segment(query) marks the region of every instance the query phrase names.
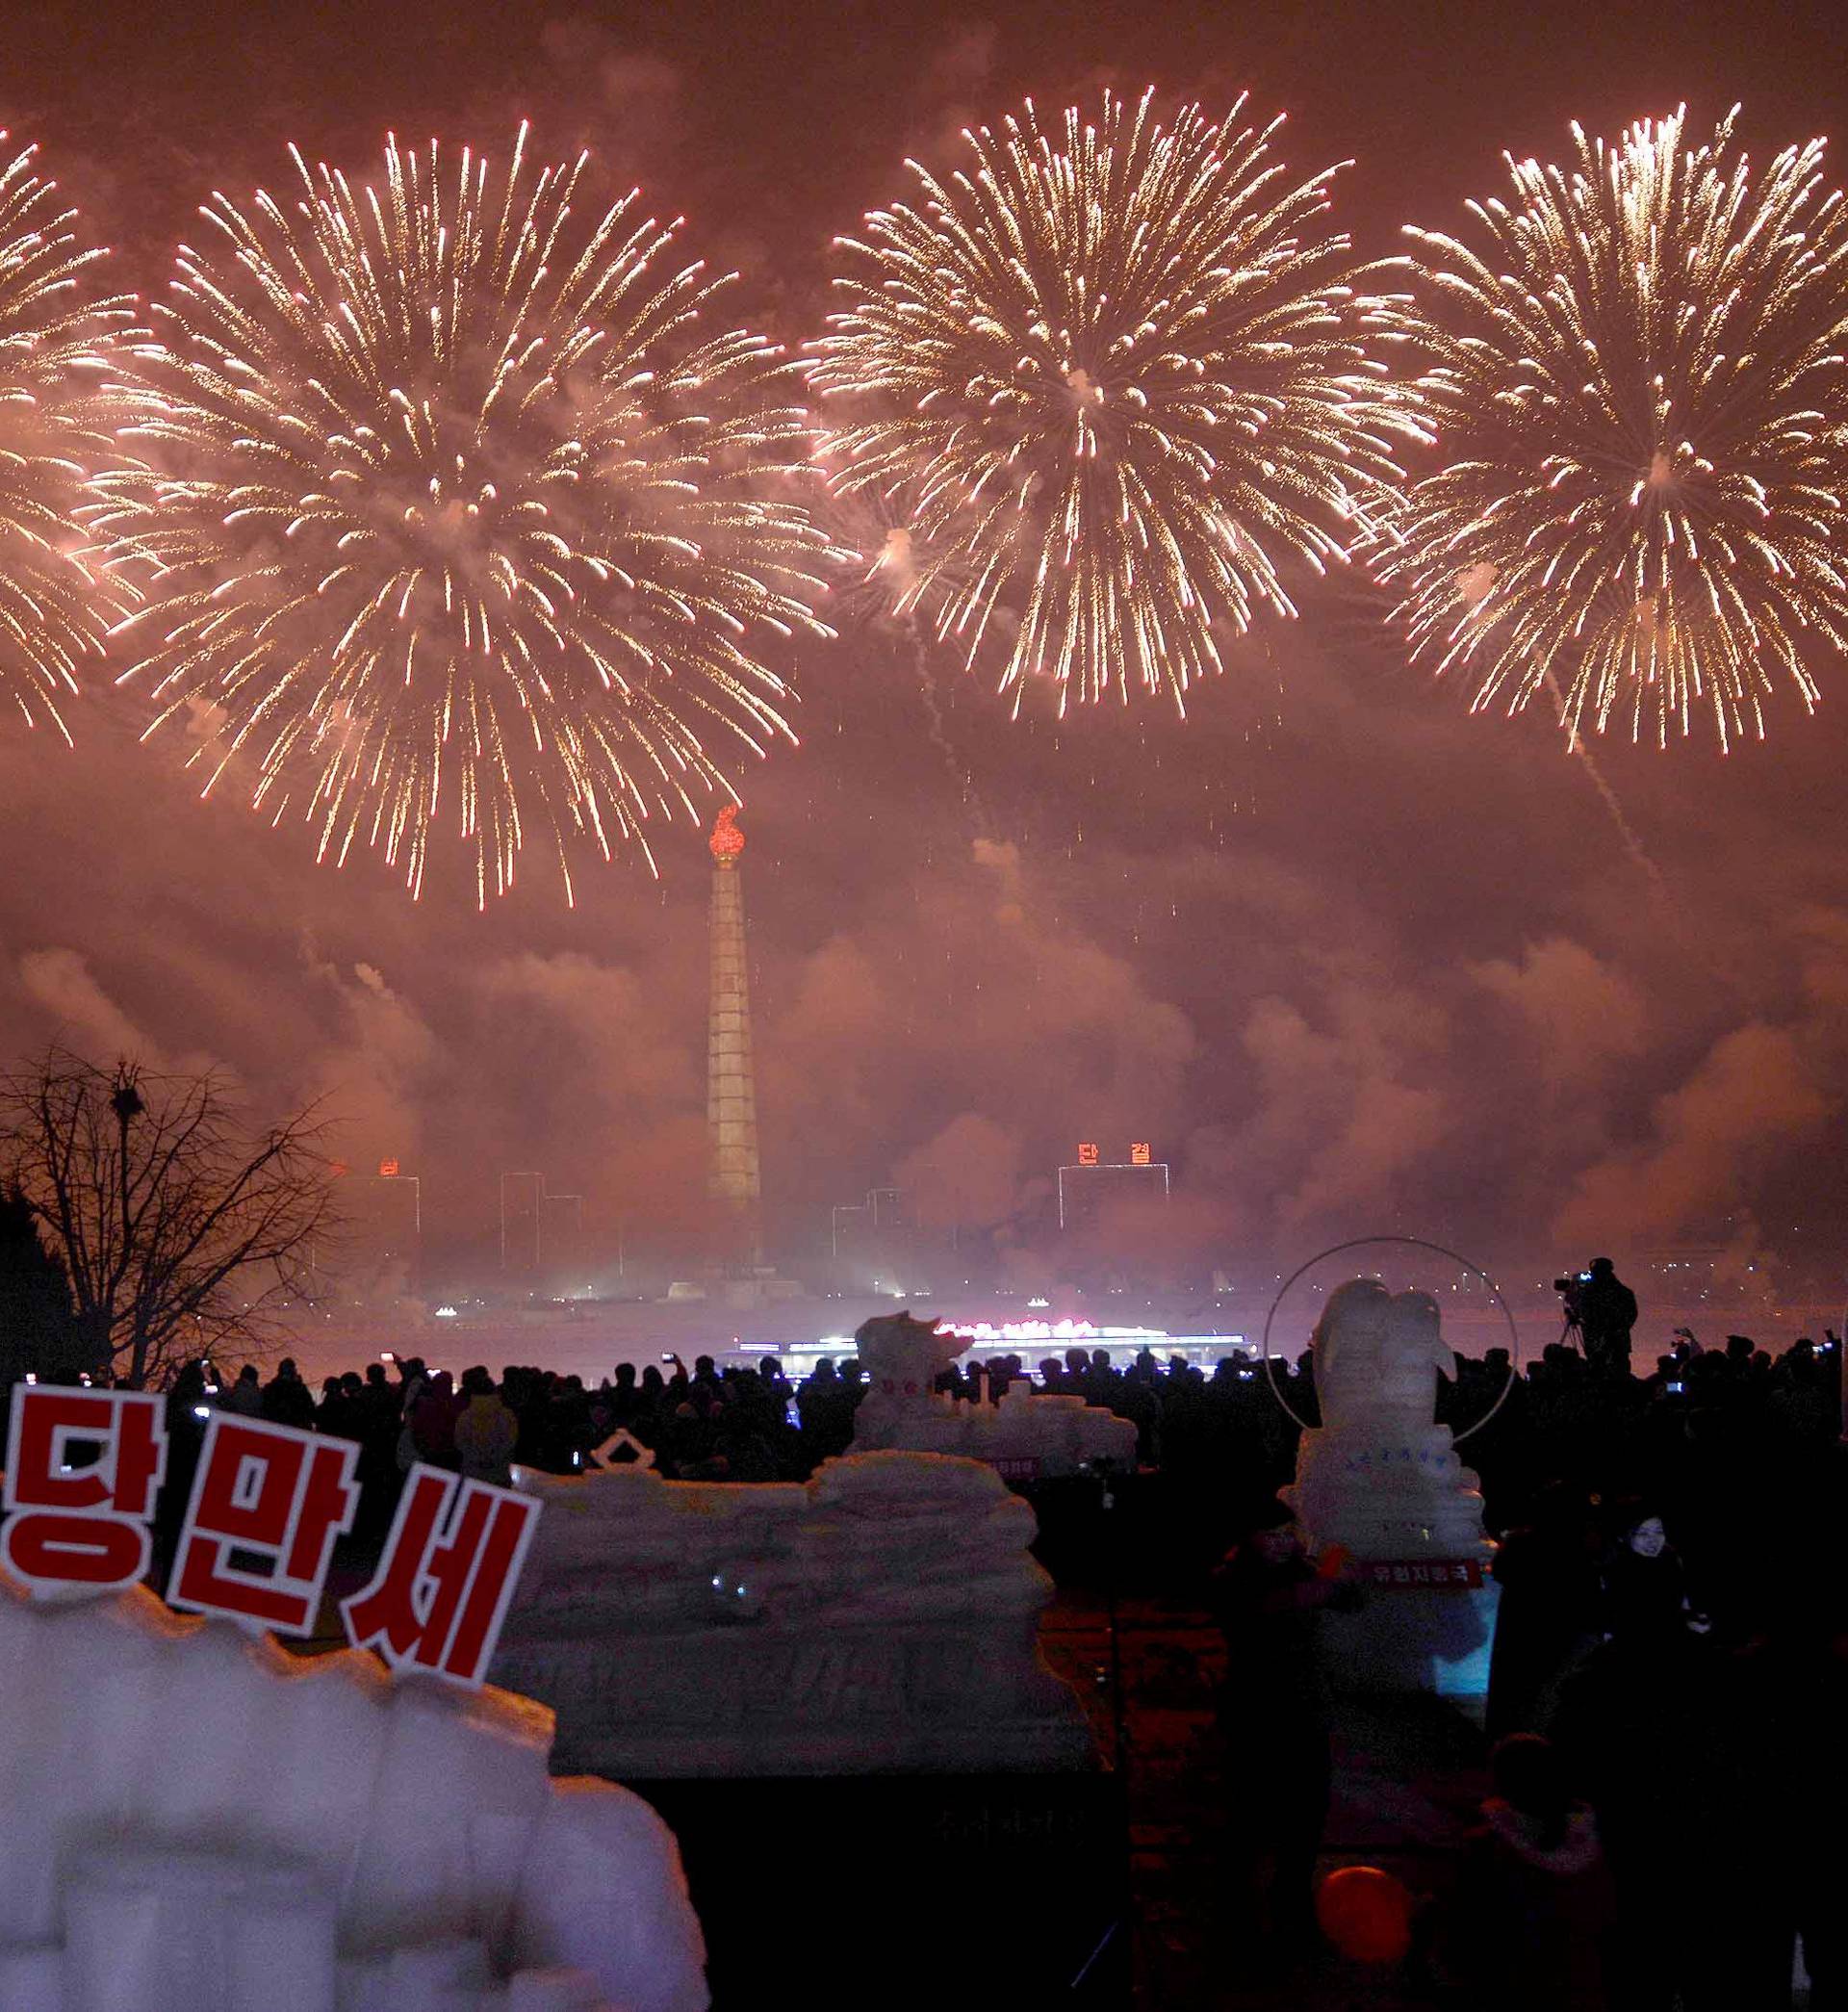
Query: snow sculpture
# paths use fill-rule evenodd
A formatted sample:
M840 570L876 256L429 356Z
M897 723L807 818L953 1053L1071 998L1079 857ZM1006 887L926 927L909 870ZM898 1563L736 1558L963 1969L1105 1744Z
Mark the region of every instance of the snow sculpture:
M0 1580L0 1769L7 1820L0 1827L0 2007L15 2012L704 2012L704 1948L671 1832L640 1798L607 1784L550 1782L551 1714L523 1697L389 1680L373 1658L349 1652L304 1660L223 1623L181 1619L142 1588L101 1602L40 1604Z
M956 1455L990 1462L1012 1478L1038 1479L1073 1475L1088 1461L1106 1457L1128 1469L1136 1465L1137 1438L1135 1425L1077 1396L1036 1394L1023 1380L1011 1385L999 1404L972 1403L934 1391L935 1379L962 1353L956 1337L905 1312L867 1320L855 1333L857 1353L869 1377L869 1387L855 1415L855 1450L897 1449Z
M1053 1585L1027 1551L1038 1528L1033 1510L983 1463L893 1450L829 1460L807 1484L673 1483L635 1464L565 1479L516 1469L516 1482L546 1503L494 1668L496 1680L543 1699L556 1710L558 1764L629 1778L1081 1767L1091 1764L1091 1744L1080 1702L1040 1662L1036 1635Z
M1365 1613L1328 1617L1323 1632L1350 1682L1389 1689L1417 1688L1468 1699L1483 1695L1497 1590L1486 1575L1495 1548L1485 1535L1476 1477L1460 1463L1450 1428L1434 1420L1434 1375L1453 1376L1454 1359L1443 1341L1438 1303L1424 1291L1392 1294L1376 1280L1356 1277L1332 1292L1314 1334L1315 1381L1323 1425L1301 1434L1295 1487L1288 1492L1306 1538L1317 1548L1339 1545L1358 1561L1374 1590Z

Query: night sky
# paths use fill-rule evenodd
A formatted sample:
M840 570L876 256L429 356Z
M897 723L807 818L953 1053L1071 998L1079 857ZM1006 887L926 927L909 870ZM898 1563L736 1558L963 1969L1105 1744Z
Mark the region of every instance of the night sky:
M1182 723L1159 702L1015 723L986 688L867 625L798 659L800 746L744 778L766 1188L785 1241L813 1243L829 1205L890 1178L955 1187L966 1219L1025 1235L1039 1177L1084 1140L1150 1139L1176 1167L1175 1246L1268 1261L1378 1228L1440 1237L1491 1261L1717 1241L1838 1265L1847 1182L1837 1146L1848 1070L1848 885L1838 835L1848 670L1824 661L1818 716L1780 691L1762 746L1595 744L1590 768L1543 716L1470 718L1463 691L1411 670L1353 580L1307 595L1300 624L1260 628ZM1683 101L1709 121L1737 101L1755 156L1840 125L1838 9L1401 4L1214 10L1166 1L961 13L867 7L680 5L552 13L511 6L38 7L10 21L4 119L120 251L116 284L152 293L199 198L283 181L287 141L364 175L386 130L503 150L523 116L545 153L592 146L614 192L637 180L701 254L741 270L736 311L792 345L819 331L830 237L905 188L904 155L956 166L962 124L1114 85L1291 114L1280 150L1302 172L1352 156L1336 210L1367 254L1389 254L1399 223L1455 226L1465 197L1500 193L1502 149L1563 156L1571 118L1604 133ZM415 907L380 860L318 870L306 832L195 797L168 749L135 745L136 702L101 688L73 713L75 754L45 734L0 731L8 873L0 890L0 1040L224 1065L265 1104L325 1093L345 1124L344 1158L399 1157L445 1241L486 1230L500 1168L537 1165L634 1238L691 1219L703 1146L706 853L690 824L661 838L659 885L635 864L581 871L574 913L540 850L513 897L477 916L454 858Z

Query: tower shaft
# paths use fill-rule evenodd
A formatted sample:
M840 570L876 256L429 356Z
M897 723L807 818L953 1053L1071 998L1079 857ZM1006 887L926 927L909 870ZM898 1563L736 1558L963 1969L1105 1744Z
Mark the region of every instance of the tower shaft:
M715 846L710 918L710 989L708 1029L707 1111L709 1149L708 1188L720 1245L714 1254L725 1262L755 1267L762 1264L760 1182L742 883L735 851L722 854Z

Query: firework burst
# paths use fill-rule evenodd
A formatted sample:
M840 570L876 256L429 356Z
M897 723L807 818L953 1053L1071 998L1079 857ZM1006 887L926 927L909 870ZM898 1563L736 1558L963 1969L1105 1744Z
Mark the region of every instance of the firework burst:
M77 692L81 659L101 653L107 627L130 603L124 584L90 563L85 477L105 448L103 378L133 307L126 299L93 299L87 291L90 269L107 254L81 242L76 212L63 205L56 186L36 173L36 148L27 148L0 168L0 689L31 724L42 717L69 741L59 701Z
M1391 407L1358 340L1366 306L1346 279L1348 241L1323 227L1333 168L1296 184L1269 152L1280 119L1260 131L1186 106L1168 125L1154 117L1152 93L1134 106L1107 94L1095 123L1068 110L1055 140L1040 128L1034 110L968 135L973 164L942 182L912 162L921 199L868 216L860 238L841 240L843 305L817 348L812 375L829 402L825 456L838 491L876 494L902 523L883 547L899 611L915 610L974 667L986 659L1017 708L1030 677L1056 680L1062 702L1165 689L1179 706L1193 682L1222 667L1216 628L1242 633L1259 608L1294 613L1282 572L1298 558L1320 569L1342 557L1365 488L1393 477Z
M1444 465L1407 488L1377 568L1399 594L1416 657L1473 681L1476 707L1522 708L1545 686L1571 735L1627 714L1633 737L1689 733L1696 712L1711 713L1723 745L1741 731L1762 732L1761 701L1779 672L1813 706L1812 659L1842 649L1848 625L1848 222L1838 194L1822 190L1820 141L1785 151L1754 178L1726 119L1703 146L1688 145L1683 113L1632 127L1615 146L1576 134L1574 168L1509 160L1514 200L1474 204L1475 243L1415 230L1414 295L1385 316L1421 362L1416 391Z
M704 787L732 792L702 735L716 729L732 752L789 734L766 646L823 630L813 613L827 545L790 485L809 479L809 437L778 352L757 336L702 331L717 285L669 258L675 226L634 217L632 194L586 229L572 224L587 163L529 168L524 129L504 173L477 156L387 146L382 189L294 157L300 186L288 205L259 192L247 214L218 194L203 210L214 250L183 249L134 438L147 465L112 477L106 526L121 551L151 561L150 606L122 629L159 705L148 733L192 725L208 787L233 767L250 776L253 804L279 819L295 805L316 831L320 856L344 862L357 840L380 848L418 891L445 800L475 856L478 898L508 889L529 824L552 837L570 890L568 841L586 837L603 857Z

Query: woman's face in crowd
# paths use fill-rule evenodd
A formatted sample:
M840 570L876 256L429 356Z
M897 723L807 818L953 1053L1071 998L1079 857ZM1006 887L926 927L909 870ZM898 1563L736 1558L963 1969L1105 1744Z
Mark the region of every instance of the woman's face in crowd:
M1638 1556L1648 1559L1659 1557L1666 1547L1666 1535L1663 1524L1659 1517L1651 1516L1646 1518L1631 1531L1629 1539L1630 1548Z

